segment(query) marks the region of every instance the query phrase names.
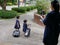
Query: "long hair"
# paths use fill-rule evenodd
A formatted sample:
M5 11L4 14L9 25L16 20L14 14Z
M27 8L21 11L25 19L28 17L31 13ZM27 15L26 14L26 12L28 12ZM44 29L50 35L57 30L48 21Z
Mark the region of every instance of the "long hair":
M52 7L53 7L56 12L59 12L59 2L56 0L55 0L51 2Z

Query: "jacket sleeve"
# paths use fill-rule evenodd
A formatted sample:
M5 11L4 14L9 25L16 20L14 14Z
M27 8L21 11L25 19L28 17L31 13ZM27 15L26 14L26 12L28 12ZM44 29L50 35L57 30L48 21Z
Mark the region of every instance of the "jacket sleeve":
M46 18L43 20L44 25L49 25L50 21L50 14L47 14Z

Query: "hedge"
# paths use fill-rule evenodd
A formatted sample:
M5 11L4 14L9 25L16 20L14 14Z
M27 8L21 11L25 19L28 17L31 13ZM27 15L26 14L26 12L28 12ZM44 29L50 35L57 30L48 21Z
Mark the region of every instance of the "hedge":
M8 2L7 5L10 6L13 4Z
M17 12L13 11L8 11L0 10L0 18L8 19L11 18L15 18L13 17L17 16Z
M22 7L16 8L12 8L12 10L17 11L19 13L26 13L24 12L29 11L37 8L35 7L37 6L25 6L27 7Z
M21 8L12 8L12 10L17 11L19 13L25 13L26 9L23 7L19 7Z

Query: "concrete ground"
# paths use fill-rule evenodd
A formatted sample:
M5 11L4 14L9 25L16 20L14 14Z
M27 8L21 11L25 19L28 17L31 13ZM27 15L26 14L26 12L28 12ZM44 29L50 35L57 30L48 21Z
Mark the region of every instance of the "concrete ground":
M43 39L44 27L41 26L35 23L33 19L34 19L34 13L37 11L36 10L32 11L31 11L24 14L20 15L20 20L19 18L21 26L20 31L20 35L22 35L18 38L14 38L12 35L13 31L15 30L14 27L15 21L16 19L15 18L11 19L4 19L0 20L0 45L43 45L43 41L42 43ZM31 34L29 38L24 37L24 34L22 30L23 20L26 19L28 20L28 24L31 24ZM60 41L58 42L60 43ZM60 40L60 39L59 38L59 40ZM60 45L60 44L59 44L59 45Z

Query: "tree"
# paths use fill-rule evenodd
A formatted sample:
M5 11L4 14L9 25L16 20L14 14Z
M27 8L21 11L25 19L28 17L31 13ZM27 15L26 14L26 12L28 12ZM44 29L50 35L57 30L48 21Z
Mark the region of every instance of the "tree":
M20 0L18 0L18 7L19 9L20 1Z
M14 3L12 2L17 2L17 0L0 0L0 5L4 11L5 9L6 11L6 3L9 2Z
M7 0L0 0L0 5L4 11L5 9L6 11L6 4Z

